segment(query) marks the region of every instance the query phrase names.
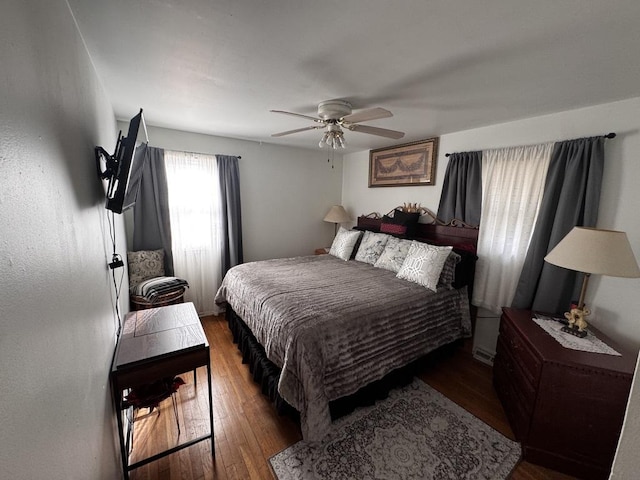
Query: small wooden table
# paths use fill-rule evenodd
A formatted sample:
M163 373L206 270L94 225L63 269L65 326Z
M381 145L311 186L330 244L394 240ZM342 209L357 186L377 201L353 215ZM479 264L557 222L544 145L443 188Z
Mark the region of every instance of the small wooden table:
M209 345L198 316L192 302L132 312L127 315L118 341L110 375L110 380L114 405L117 417L124 477L128 480L130 471L151 462L206 439L211 439L211 453L215 457L215 449L213 433L212 388ZM123 391L137 386L149 384L163 378L194 370L205 365L207 370L210 430L209 434L183 443L130 465L123 426Z

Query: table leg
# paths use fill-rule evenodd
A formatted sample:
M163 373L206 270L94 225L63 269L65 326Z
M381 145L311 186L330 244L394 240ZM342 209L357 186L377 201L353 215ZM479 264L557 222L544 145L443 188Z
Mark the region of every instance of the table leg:
M125 442L122 415L122 409L121 398L122 394L117 384L112 384L111 388L114 407L116 413L117 419L119 437L123 470L123 476L125 480L129 480L128 457L128 453Z
M211 439L210 437L211 445L211 450L212 458L215 462L215 452L214 429L213 411L212 402L212 380L210 359L207 362L207 371L208 385L209 409L210 425Z

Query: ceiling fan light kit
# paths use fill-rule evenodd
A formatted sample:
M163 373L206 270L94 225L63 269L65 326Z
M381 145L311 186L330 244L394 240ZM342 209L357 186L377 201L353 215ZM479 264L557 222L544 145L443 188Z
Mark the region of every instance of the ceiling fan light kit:
M338 125L334 123L327 124L326 130L323 135L319 143L319 147L322 148L325 146L329 146L335 149L338 148L346 148L346 143L344 139L343 131L341 129Z
M278 137L309 130L320 129L325 129L319 143L320 147L328 146L334 148L346 148L343 129L395 139L404 137L404 132L364 125L357 123L376 119L392 117L394 115L389 111L379 107L364 110L352 114L352 107L349 102L342 100L329 100L318 104L318 118L296 113L278 110L271 110L271 112L296 116L314 121L317 125L297 129L273 134L272 137Z

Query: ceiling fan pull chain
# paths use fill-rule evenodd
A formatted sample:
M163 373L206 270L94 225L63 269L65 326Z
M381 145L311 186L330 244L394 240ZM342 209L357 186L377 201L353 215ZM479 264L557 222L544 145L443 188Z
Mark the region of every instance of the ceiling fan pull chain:
M327 162L330 163L331 163L331 168L334 169L334 161L335 149L332 149L328 143L326 144L327 154Z

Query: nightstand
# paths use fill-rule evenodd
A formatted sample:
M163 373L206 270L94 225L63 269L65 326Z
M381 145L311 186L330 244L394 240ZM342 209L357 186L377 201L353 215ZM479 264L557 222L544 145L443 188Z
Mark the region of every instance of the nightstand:
M517 440L522 443L525 460L585 479L606 479L609 475L624 417L635 366L635 353L629 351L590 326L589 328L597 337L623 355L619 356L587 352L565 348L533 321L531 311L503 308L493 372L493 383Z
M329 250L328 248L317 248L315 251L315 255L319 255L328 254Z

